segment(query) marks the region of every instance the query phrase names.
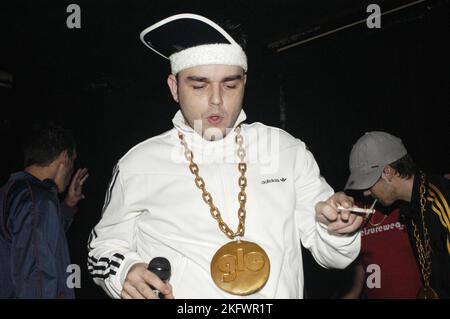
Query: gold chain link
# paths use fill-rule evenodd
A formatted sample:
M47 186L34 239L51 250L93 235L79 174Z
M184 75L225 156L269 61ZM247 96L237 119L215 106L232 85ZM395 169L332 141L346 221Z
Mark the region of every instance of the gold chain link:
M414 220L412 220L412 224L414 229L414 233L415 241L418 253L421 272L423 280L424 287L429 287L430 283L431 271L431 252L430 241L428 231L425 224L425 211L426 199L425 194L426 190L425 185L425 177L422 172L420 175L420 198L421 214L423 230L424 234L425 248L424 247Z
M378 227L379 226L384 222L387 217L387 215L384 215L382 219L381 218L380 222L373 224L371 220L375 215L376 214L371 214L366 218L368 218L369 224L374 227Z
M195 184L202 192L202 197L206 204L209 205L211 215L218 223L220 229L226 236L232 240L237 237L243 237L245 232L245 224L246 212L245 207L247 198L245 190L247 184L247 180L245 174L247 170L247 166L244 161L246 155L245 150L243 145L244 141L240 131L241 129L239 125L236 129L236 144L238 145L237 154L240 160L238 167L240 174L238 181L240 191L238 195L238 199L240 206L238 212L238 216L239 222L237 231L233 232L223 220L219 209L214 204L212 196L206 189L206 185L203 179L199 174L199 167L194 161L194 156L192 151L188 147L183 134L179 131L179 138L182 145L185 149L184 155L189 162L189 168L191 172L195 177Z

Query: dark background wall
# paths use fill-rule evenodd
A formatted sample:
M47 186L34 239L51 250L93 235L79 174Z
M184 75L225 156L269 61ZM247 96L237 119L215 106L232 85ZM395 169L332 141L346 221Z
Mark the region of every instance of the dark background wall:
M269 47L270 43L298 34L303 39L367 17L366 7L369 2L355 1L190 1L54 1L3 1L0 5L0 69L14 75L12 89L0 88L1 167L0 178L4 182L10 172L21 169L20 136L27 124L38 118L54 119L73 129L78 141L79 167L89 167L90 177L85 189L87 199L80 204L80 211L68 235L73 262L82 266L82 288L76 291L79 298L101 298L105 296L91 281L86 269L86 243L90 230L99 220L105 192L114 163L130 148L141 141L171 128L171 118L178 108L171 100L165 82L169 69L168 64L143 46L139 39L140 30L167 16L184 12L202 14L214 19L230 18L241 23L248 35L249 77L244 106L250 122L257 121L284 128L293 135L305 141L315 156L326 179L337 190L342 189L348 175L348 155L353 143L366 131L384 130L401 137L412 156L423 169L440 174L450 172L449 161L449 51L450 26L449 1L427 1L381 17L381 29L369 29L363 23L281 52ZM325 270L318 267L306 251L305 274L308 297L336 297L348 285L349 271ZM67 29L66 24L66 8L71 2L81 6L81 29ZM411 1L376 1L384 12Z

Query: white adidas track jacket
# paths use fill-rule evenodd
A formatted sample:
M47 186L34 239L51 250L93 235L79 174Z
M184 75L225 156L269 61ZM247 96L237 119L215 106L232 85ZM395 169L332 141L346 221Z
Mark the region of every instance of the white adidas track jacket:
M191 173L178 137L178 131L184 133L187 144L194 154L194 160L199 166L200 174L222 215L223 220L235 231L238 224L238 158L236 154L235 131L230 132L223 140L211 142L206 141L184 122L180 110L173 119L174 129L142 142L130 150L117 164L106 197L102 218L93 230L89 239L88 268L94 279L111 297L119 298L128 271L133 264L140 262L148 263L154 257L165 257L170 261L172 268L171 284L175 298L238 298L216 287L210 275L210 261L217 250L230 240L221 232L216 221L211 216ZM301 243L309 250L320 265L332 268L344 268L357 257L360 247L360 235L334 235L329 233L323 225L316 221L314 207L317 202L328 199L334 192L320 175L319 169L312 155L301 141L281 130L258 123L242 126L248 172L245 236L241 239L258 243L270 257L270 276L265 286L249 298L302 298L304 282ZM245 113L241 110L237 123L245 121Z

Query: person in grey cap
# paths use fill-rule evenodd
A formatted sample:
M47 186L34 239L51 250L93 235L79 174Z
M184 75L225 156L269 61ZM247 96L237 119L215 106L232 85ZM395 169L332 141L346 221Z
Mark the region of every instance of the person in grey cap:
M449 207L450 195L450 181L441 176L429 174L417 169L413 159L408 153L401 139L385 132L374 131L366 133L353 145L349 160L350 176L345 186L345 190L362 190L365 196L372 196L386 207L400 200L401 208L401 214L405 220L409 236L421 274L422 285L417 294L417 298L450 298L450 211Z

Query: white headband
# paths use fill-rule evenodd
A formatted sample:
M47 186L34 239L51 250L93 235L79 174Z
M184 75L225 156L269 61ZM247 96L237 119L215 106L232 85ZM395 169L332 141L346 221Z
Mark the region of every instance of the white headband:
M171 65L172 74L176 74L185 69L201 65L223 64L224 65L234 65L241 66L244 70L246 72L248 68L246 55L242 48L236 43L230 44L211 44L201 45L189 48L173 54L169 57Z

